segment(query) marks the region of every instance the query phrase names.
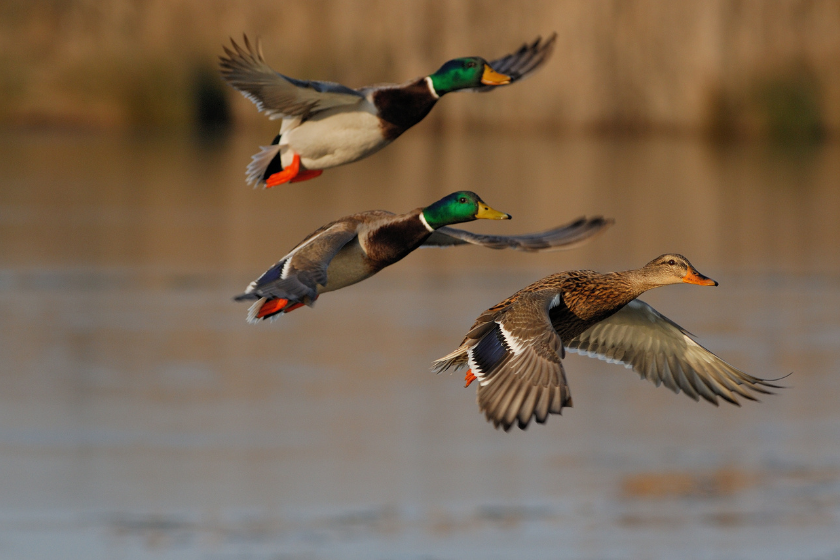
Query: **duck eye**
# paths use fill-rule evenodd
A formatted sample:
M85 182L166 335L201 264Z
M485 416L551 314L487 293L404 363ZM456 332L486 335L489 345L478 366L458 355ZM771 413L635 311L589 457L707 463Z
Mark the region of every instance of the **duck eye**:
M476 66L476 63L473 61L469 61L467 64L467 68L472 68Z
M460 203L466 203L467 201L468 200L464 197L461 197L459 200Z
M668 264L671 265L675 265L676 263L674 259L672 259L668 261Z

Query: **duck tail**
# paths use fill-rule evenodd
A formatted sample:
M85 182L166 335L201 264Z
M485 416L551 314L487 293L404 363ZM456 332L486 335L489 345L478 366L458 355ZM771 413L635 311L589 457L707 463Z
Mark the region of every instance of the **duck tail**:
M467 365L468 361L468 346L461 346L454 351L447 355L432 362L432 371L438 374L451 368L458 369Z
M282 310L282 305L278 306L277 304L281 301L285 304L287 300L269 300L264 297L259 299L249 307L247 317L247 322L251 324L257 324L260 320L267 319L277 314L279 314Z
M262 186L264 187L266 179L274 173L282 171L281 156L281 145L277 144L273 144L269 146L260 146L260 152L251 157L252 161L248 166L246 173L246 180L247 184L253 184L255 188Z

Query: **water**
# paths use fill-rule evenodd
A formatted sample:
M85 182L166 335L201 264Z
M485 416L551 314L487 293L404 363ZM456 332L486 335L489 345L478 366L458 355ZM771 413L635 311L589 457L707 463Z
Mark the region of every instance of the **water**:
M255 192L243 184L244 168L259 139L250 134L202 147L185 138L26 134L0 136L0 558L319 559L323 558L840 559L840 415L837 404L840 351L840 224L840 147L832 145L794 152L743 144L716 149L687 139L609 141L497 135L427 136L418 129L369 160L328 172L315 181ZM706 346L751 374L773 378L793 371L785 391L739 408L698 403L642 381L624 368L573 355L565 363L576 407L524 432L499 433L483 420L460 375L432 375L429 362L453 349L478 313L542 275L569 268L626 269L673 250L684 254L721 287L674 286L654 291L643 299L697 335ZM550 227L583 214L613 216L617 225L596 241L575 251L535 255L467 248L419 251L371 280L320 299L314 309L302 309L272 324L248 325L233 296L311 230L335 217L369 208L405 211L464 187L477 191L493 207L513 214L514 221L467 225L471 230L515 233Z

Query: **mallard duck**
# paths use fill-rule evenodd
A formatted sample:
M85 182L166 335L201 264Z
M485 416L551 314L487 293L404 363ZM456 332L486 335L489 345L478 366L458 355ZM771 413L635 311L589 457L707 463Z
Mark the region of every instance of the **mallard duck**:
M252 323L294 310L305 304L311 306L320 294L340 289L359 282L400 260L419 247L442 247L466 244L474 244L496 249L509 248L532 252L573 247L605 229L613 222L599 217L590 219L582 218L568 224L543 232L518 236L498 236L477 234L453 228L447 225L481 219L507 220L511 215L491 209L477 194L469 191L453 193L424 208L419 208L400 215L381 210L368 211L344 217L323 226L308 236L249 286L236 300L256 300L249 310L248 321Z
M464 89L486 91L518 81L541 66L553 50L556 34L552 34L545 42L539 38L508 55L489 62L480 57L467 57L450 60L433 74L400 84L387 84L354 89L332 82L298 80L275 72L265 62L259 40L254 49L247 37L243 36L244 48L231 39L232 48L224 47L226 56L219 57L222 77L272 119L282 119L280 131L270 146L262 146L247 169L247 182L270 187L289 182L297 182L316 178L325 169L353 162L377 152L425 117L443 94Z
M663 254L637 270L607 273L584 270L557 273L537 281L481 314L456 350L433 363L435 372L468 366L465 386L478 379L477 397L479 408L494 425L508 431L515 422L523 430L532 418L543 424L550 413L560 414L563 407L572 407L572 400L561 360L565 356L564 349L610 362L623 364L657 385L663 384L676 393L683 392L695 400L702 398L716 405L718 397L737 405L736 394L746 399L757 400L745 388L760 393L770 393L762 387L779 388L765 380L751 376L733 367L696 342L692 335L645 303L635 298L651 288L677 283L717 286L717 282L699 273L683 255Z

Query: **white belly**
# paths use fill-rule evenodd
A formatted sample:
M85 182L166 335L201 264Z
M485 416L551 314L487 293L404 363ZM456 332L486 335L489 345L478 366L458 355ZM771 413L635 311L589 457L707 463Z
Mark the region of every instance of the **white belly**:
M308 169L324 169L352 162L372 154L391 143L382 136L378 117L370 112L357 110L350 112L343 108L338 108L320 114L284 134L280 144L288 144L288 149L282 150L281 163L285 168L292 162L293 152L300 155L302 165Z

